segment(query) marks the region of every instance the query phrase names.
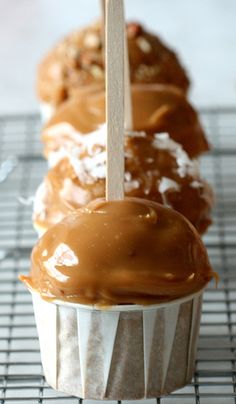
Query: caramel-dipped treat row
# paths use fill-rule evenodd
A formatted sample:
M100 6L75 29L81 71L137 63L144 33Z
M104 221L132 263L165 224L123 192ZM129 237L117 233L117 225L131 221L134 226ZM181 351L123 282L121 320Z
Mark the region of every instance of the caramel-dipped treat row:
M124 21L123 0L106 0L106 77L107 83L106 101L107 133L106 142L106 200L96 200L83 208L74 211L48 230L39 240L32 252L32 265L30 275L20 277L32 294L43 365L47 382L56 389L73 396L88 399L128 400L157 397L167 394L189 383L193 375L200 318L202 294L207 284L215 275L209 262L206 250L199 235L192 225L179 213L167 207L148 200L133 198L124 199L124 149L123 145L124 127ZM187 160L176 171L183 177L183 166L191 166ZM180 159L181 147L177 152L177 163ZM158 139L149 134L155 144ZM119 52L114 52L114 42Z

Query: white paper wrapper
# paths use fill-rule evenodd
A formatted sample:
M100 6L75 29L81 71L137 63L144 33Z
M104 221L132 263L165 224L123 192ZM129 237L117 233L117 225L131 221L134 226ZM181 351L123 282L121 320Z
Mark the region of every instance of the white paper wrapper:
M177 301L153 306L117 306L104 310L100 310L91 306L87 306L62 302L50 303L43 300L37 293L33 293L33 302L40 345L42 362L47 382L55 389L78 397L92 399L127 400L147 398L152 398L167 394L189 383L193 375L200 320L202 296L202 292Z
M43 124L46 124L53 115L55 111L55 109L50 103L42 102L40 103L40 107L41 119Z

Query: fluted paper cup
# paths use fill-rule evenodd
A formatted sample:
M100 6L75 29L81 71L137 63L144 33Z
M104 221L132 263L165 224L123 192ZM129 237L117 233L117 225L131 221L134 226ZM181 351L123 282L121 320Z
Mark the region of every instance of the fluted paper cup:
M193 375L201 310L202 292L172 302L150 306L129 305L125 306L116 306L106 309L99 309L93 306L67 303L61 301L49 302L42 299L39 294L33 292L33 302L40 345L42 362L47 382L55 389L76 397L92 399L126 400L146 398L152 398L167 394L189 383Z

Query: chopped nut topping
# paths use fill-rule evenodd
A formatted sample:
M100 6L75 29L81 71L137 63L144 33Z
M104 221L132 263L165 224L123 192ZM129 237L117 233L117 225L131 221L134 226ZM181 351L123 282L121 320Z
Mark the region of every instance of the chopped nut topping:
M147 159L145 160L148 164L152 164L154 162L154 158L150 157L147 157L149 158L145 158Z
M145 53L150 53L151 49L151 45L143 36L139 36L136 41L137 43L137 44L141 50Z
M75 68L80 66L80 50L75 47L72 46L67 48L65 56L66 56L65 62L65 66L66 65L72 68Z
M77 47L73 46L68 46L66 50L67 52L67 56L74 59L77 58L79 53L80 53Z
M55 79L60 80L62 77L62 69L59 63L54 63L50 65L48 71L49 71L49 75Z
M142 34L143 30L141 25L137 23L131 23L129 24L128 24L127 28L127 32L128 38L134 38L141 34Z
M84 39L84 45L86 48L93 49L98 49L100 47L101 43L100 39L98 35L94 33L87 33Z
M81 55L81 63L82 67L86 67L91 65L93 60L92 55L90 53L86 52L82 54Z
M65 43L66 42L63 42L59 44L56 46L56 52L60 55L64 55L66 52L67 47Z
M75 43L77 43L81 38L82 33L79 31L75 31L73 32L66 38L68 42Z
M146 65L143 64L139 65L135 72L135 76L137 80L150 79L152 79L152 77L158 75L158 74L160 71L160 66L158 65Z
M91 74L97 79L101 79L104 78L104 73L102 69L102 68L97 65L91 65L90 70Z

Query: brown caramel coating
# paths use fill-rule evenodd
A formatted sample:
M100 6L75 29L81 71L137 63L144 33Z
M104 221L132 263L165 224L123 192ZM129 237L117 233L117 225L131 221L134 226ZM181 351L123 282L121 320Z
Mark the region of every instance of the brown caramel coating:
M105 200L96 200L80 210L76 210L62 221L51 228L37 243L32 254L32 265L29 277L20 277L31 288L40 293L44 299L58 299L86 304L110 305L123 304L149 304L165 302L192 294L202 289L213 276L206 250L197 232L183 216L173 210L150 201L133 198L128 198L123 201L106 202Z
M187 100L183 93L175 87L168 85L132 85L132 92L134 129L135 131L144 131L151 134L165 132L169 133L172 139L181 144L190 157L195 157L209 150L209 145L207 141L196 112ZM56 124L66 122L72 125L74 129L81 133L89 133L97 129L99 125L105 122L105 94L99 86L95 89L86 91L82 95L80 91L76 97L70 99L59 108L44 130L42 136L42 140L45 146L45 156L47 157L51 151L57 150L61 145L65 146L68 139L66 135L58 132L58 136L52 139L48 134L48 129Z
M181 213L195 226L199 233L203 234L211 223L211 211L213 204L213 195L211 187L200 177L198 171L193 169L181 174L179 160L184 160L186 155L182 150L180 154L171 150L171 145L164 149L160 146L153 147L153 137L149 135L138 136L125 136L125 170L128 175L125 179L125 192L127 196L149 199L156 202L166 204ZM70 157L65 157L55 167L50 170L44 180L44 197L36 195L36 200L40 198L42 207L34 212L34 221L36 228L46 229L65 217L69 212L86 204L96 198L105 197L105 177L96 177L93 172L86 171L82 174L82 167L76 173ZM91 157L88 150L82 148L77 157L78 161L83 163L86 158ZM160 185L163 178L174 181L174 186L168 186L166 191L160 190ZM99 140L98 145L94 144L92 151L95 157L104 152L104 146L99 145Z
M39 97L42 101L47 102L56 107L72 95L77 88L82 88L88 86L104 83L104 53L103 55L104 39L101 23L93 24L82 30L73 32L60 42L56 47L52 49L39 65L37 79L37 92ZM189 86L189 80L175 53L164 44L157 36L145 31L141 25L136 23L128 23L127 29L130 65L131 82L138 83L170 83L180 88L186 93Z

